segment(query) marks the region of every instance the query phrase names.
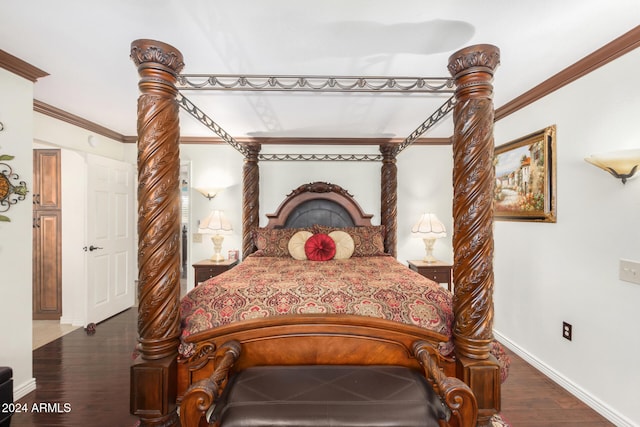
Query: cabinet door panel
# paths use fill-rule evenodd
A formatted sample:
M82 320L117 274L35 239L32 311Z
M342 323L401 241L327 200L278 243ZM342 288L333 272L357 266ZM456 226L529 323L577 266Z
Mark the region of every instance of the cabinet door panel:
M45 149L34 150L34 204L37 209L61 209L61 181L59 175L61 165L60 150L54 149L49 150Z
M34 248L36 252L34 258L33 319L59 319L62 313L61 284L61 215L59 211L39 211L35 213L34 226Z

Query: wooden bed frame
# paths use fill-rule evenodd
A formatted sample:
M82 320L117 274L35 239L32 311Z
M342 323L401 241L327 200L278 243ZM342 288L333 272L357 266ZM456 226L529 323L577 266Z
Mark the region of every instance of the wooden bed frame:
M456 291L454 298L454 326L455 360L442 358L435 350L437 343L447 338L420 328L376 319L347 316L281 316L277 319L248 321L197 334L197 351L191 358L178 360L180 328L179 297L180 283L179 131L176 81L183 64L181 53L170 45L151 40L137 40L132 43L131 55L140 73L138 111L138 194L139 274L138 357L131 367L131 412L140 417L141 426L179 426L177 406L187 388L196 382L214 380L224 386L224 374L219 371L234 358L236 369L258 364L395 364L425 370L432 376L438 376L438 366L446 375L458 377L471 388L478 406L478 425L488 425L491 416L500 411L500 379L498 363L491 354L493 315L493 235L493 127L492 78L499 61L499 49L490 45L477 45L460 50L450 57L448 66L456 84L453 145L454 163L453 238ZM258 145L247 144L243 176L243 254L251 253L253 244L247 231L259 225L259 195ZM382 153L381 224L386 227L385 250L395 256L397 181L395 159L391 143L380 147ZM185 407L187 412L198 413L204 410L207 398L206 393L198 395ZM286 217L287 203L283 204L271 221ZM233 349L237 344L243 348L240 355Z
M237 371L253 366L278 365L395 365L421 370L433 381L441 380L438 388L448 390L442 400L465 403L452 405L453 419L450 426L470 426L469 420L476 421L477 407L472 392L462 383L455 383L455 360L443 357L437 351L439 343L450 339L444 335L413 326L385 320L353 315L289 315L241 322L209 330L191 336L185 341L197 344L194 356L178 361L178 399L183 427L196 426L210 404L222 389L211 377L226 382L228 371L218 369L223 365ZM315 182L300 186L292 191L273 214L268 214L267 228L298 228L311 227L316 224L334 227L371 226L371 215L365 213L350 193L338 185L322 182ZM228 342L238 343L238 350L233 349L233 365L220 362L220 348L223 355L229 354ZM441 368L444 375L437 376ZM454 377L445 381L445 376Z

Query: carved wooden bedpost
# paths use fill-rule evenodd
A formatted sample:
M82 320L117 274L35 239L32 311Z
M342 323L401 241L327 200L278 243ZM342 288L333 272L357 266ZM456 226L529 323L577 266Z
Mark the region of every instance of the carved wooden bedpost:
M243 174L243 204L242 209L243 213L242 224L242 232L243 236L242 249L242 256L244 258L254 251L254 246L251 234L252 229L259 226L259 189L260 185L259 178L259 170L258 157L261 147L259 144L246 144L245 147L249 153L244 157Z
M151 40L135 40L131 46L131 57L138 67L140 96L138 100L138 227L139 240L138 249L139 274L138 291L139 304L138 315L138 350L140 355L131 367L131 412L140 417L141 426L178 426L179 422L176 410L176 363L180 329L179 298L180 294L180 218L179 177L179 126L176 82L178 74L184 65L181 53L170 45Z
M493 166L494 150L493 127L494 117L492 77L499 62L499 49L491 45L476 45L458 51L449 58L449 69L456 82L453 146L454 166L453 174L454 194L453 206L454 230L453 238L455 295L454 300L454 336L456 347L458 376L471 386L478 401L479 411L478 424L487 425L490 417L500 410L500 384L499 367L490 352L493 335L493 191L495 183L495 175Z
M394 144L383 144L379 146L383 157L381 172L381 223L385 228L385 239L384 243L385 251L395 257L397 249L397 174L396 155L395 148L398 146Z

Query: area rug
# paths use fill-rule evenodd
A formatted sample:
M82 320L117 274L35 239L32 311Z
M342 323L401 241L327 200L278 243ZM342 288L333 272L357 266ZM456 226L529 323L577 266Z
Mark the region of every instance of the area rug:
M506 421L501 415L494 415L491 419L491 427L511 427L511 424Z

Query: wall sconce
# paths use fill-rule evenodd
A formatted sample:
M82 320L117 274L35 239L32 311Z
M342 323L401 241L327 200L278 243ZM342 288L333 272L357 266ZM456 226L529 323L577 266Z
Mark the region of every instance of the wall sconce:
M209 200L211 200L222 190L218 188L204 188L200 187L202 188L195 188L195 191L196 190Z
M433 249L436 239L446 237L446 230L444 224L439 220L435 214L431 213L424 213L414 225L411 230L412 237L421 238L423 239L425 245L426 255L423 260L427 263L432 263L438 260L432 255Z
M627 180L634 176L640 164L640 149L630 149L595 155L585 158L586 161L608 172L618 179L621 179L622 183L625 184Z

